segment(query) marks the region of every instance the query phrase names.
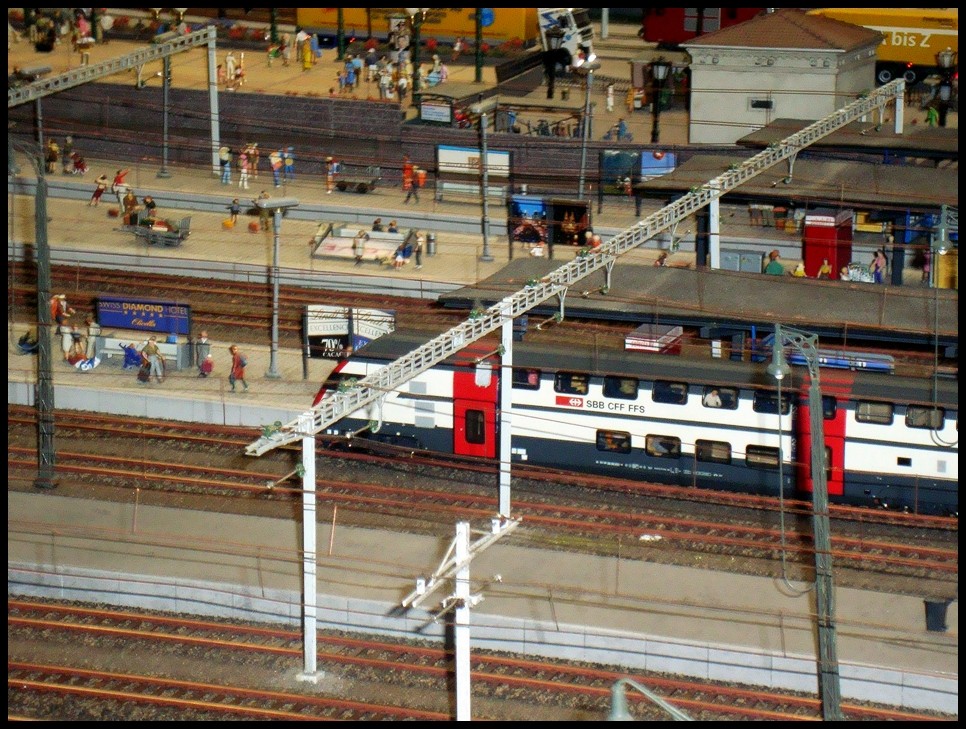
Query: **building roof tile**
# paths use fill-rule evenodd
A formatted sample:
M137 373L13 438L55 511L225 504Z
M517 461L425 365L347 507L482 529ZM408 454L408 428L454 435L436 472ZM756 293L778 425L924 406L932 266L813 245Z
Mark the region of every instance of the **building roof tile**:
M697 47L731 47L781 49L799 49L841 51L849 51L882 41L882 34L871 29L818 15L810 15L797 8L784 8L772 13L763 13L748 21L707 34L683 44L684 48Z

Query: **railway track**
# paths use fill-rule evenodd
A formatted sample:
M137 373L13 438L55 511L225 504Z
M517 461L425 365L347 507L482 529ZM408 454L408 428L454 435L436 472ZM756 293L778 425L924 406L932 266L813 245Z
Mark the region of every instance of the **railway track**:
M268 285L170 276L146 272L128 273L121 283L113 272L95 268L52 266L52 289L69 293L70 304L79 311L94 310L97 296L113 294L125 295L134 290L166 300L177 300L190 306L195 330L208 329L212 336L263 343L268 332L272 313L270 289ZM318 289L281 286L279 294L279 346L299 349L302 345L302 319L306 306L324 301L330 305L394 310L397 328L446 329L464 320L467 312L442 308L434 303L409 298L352 292L324 291ZM869 354L886 354L894 357L897 374L926 377L938 371L947 377L954 362L936 362L933 353L902 350L866 349ZM33 313L36 306L36 272L33 266L13 261L8 268L8 301L13 308ZM570 319L565 330L549 327L541 335L548 341L565 341L571 337L614 337L622 341L629 328L626 322L597 322ZM685 339L682 350L707 353L707 341Z
M105 663L111 654L135 653L148 647L150 654L193 652L212 668L227 662L261 663L267 658L271 667L295 671L301 651L301 633L289 629L139 612L13 599L8 601L8 635L13 649L39 635L52 643L81 641ZM216 685L172 676L160 677L110 671L8 660L8 706L17 707L25 695L34 692L55 692L79 701L128 702L154 705L183 712L199 712L229 718L449 719L447 714L420 707L371 704L361 695L325 698L246 687ZM618 670L559 662L540 661L475 650L471 659L474 718L498 720L519 717L519 706L551 706L561 719L570 712L603 717L608 710L611 685L626 674ZM354 685L403 685L407 696L420 696L419 702L444 704L453 668L451 651L426 645L322 633L319 637L319 659L326 672ZM819 718L820 704L816 697L664 676L645 676L636 680L700 720L750 719L803 720ZM929 714L847 703L842 708L848 719L912 720L940 718ZM637 717L660 719L653 706L631 696Z
M524 531L535 543L550 541L558 546L585 547L598 541L639 544L652 554L661 550L682 550L695 553L770 560L781 557L804 564L810 560L813 548L808 520L800 518L782 528L771 519L750 518L746 515L684 514L672 509L640 509L639 494L611 493L602 506L596 497L578 489L552 496L539 488L516 487L514 513L524 519ZM217 434L190 427L183 433L174 424L157 421L139 434L150 443L151 457L139 456L97 453L95 448L62 446L58 453L58 473L82 484L110 485L119 490L149 489L162 494L214 494L231 499L242 495L268 501L299 499L301 492L287 456L281 454L254 462L239 457L232 443L235 433ZM443 481L406 479L403 486L373 472L365 479L317 478L319 496L343 509L377 515L407 525L414 513L442 524L454 519L488 519L498 508L490 486L475 486L456 474ZM958 576L958 549L949 543L956 530L941 532L931 540L901 537L880 538L869 532L849 534L837 529L832 541L835 563L870 573L930 577L945 583ZM8 477L29 482L36 467L36 445L18 445L19 434L12 430L8 450ZM84 417L83 428L107 428L110 435L143 427L119 426L119 418L98 425L95 418ZM427 459L423 464L411 459L406 468L439 468L439 460ZM18 424L30 419L22 410ZM194 451L186 455L185 444Z

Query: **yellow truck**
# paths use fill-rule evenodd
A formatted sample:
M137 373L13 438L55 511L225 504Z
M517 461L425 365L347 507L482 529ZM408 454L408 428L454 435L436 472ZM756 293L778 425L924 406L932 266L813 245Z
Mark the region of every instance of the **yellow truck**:
M931 74L941 72L937 54L948 48L958 53L958 9L952 8L819 8L808 12L866 27L883 33L885 37L877 52L876 75L878 83L883 84L902 76L910 87Z

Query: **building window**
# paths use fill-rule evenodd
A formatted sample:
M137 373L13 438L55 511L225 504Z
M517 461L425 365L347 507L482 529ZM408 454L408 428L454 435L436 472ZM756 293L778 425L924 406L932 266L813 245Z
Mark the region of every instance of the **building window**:
M512 387L522 389L538 390L540 386L541 374L541 370L530 368L514 368L512 372Z
M764 391L757 391L754 396L753 407L755 412L767 414L778 414L778 398L777 393ZM790 396L786 394L782 394L782 403L781 414L786 416L790 411Z
M779 464L779 449L774 447L751 445L746 447L746 464L748 467L761 469L777 469Z
M677 404L683 405L687 403L688 387L686 383L679 382L659 381L654 382L652 390L652 398L655 402Z
M481 410L467 409L464 416L465 436L467 443L476 444L483 444L486 442L485 419L484 411Z
M731 447L729 443L725 442L705 440L697 440L695 444L696 461L729 464L731 463Z
M907 407L906 418L906 426L912 428L925 428L935 430L941 430L943 426L945 412L944 408L915 406L911 405Z
M596 437L597 450L604 451L622 453L631 453L631 435L627 432L604 430L598 430Z
M637 378L609 376L605 376L603 384L603 393L605 397L629 400L634 400L637 398L639 383Z
M894 406L892 403L870 402L865 401L857 403L856 410L856 419L858 422L878 424L891 425L893 421Z
M681 442L679 438L663 435L647 435L645 442L645 450L648 455L658 457L676 458L680 457L681 451Z
M555 376L554 388L556 392L571 394L586 395L588 392L588 376L583 373L558 372Z

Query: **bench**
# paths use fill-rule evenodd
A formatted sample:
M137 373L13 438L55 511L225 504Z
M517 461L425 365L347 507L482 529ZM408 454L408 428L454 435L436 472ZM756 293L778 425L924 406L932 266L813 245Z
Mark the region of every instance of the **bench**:
M315 237L309 242L312 246L311 257L333 257L354 260L353 242L360 229L369 235L369 240L365 244L362 257L364 261L386 262L392 260L399 245L409 242L416 232L410 230L404 233L379 232L367 230L364 226L325 222L319 225Z
M477 182L463 182L437 181L435 191L435 201L442 201L445 195L469 196L479 199L482 186ZM508 185L495 185L491 183L487 185L488 196L492 198L505 199L508 193Z

